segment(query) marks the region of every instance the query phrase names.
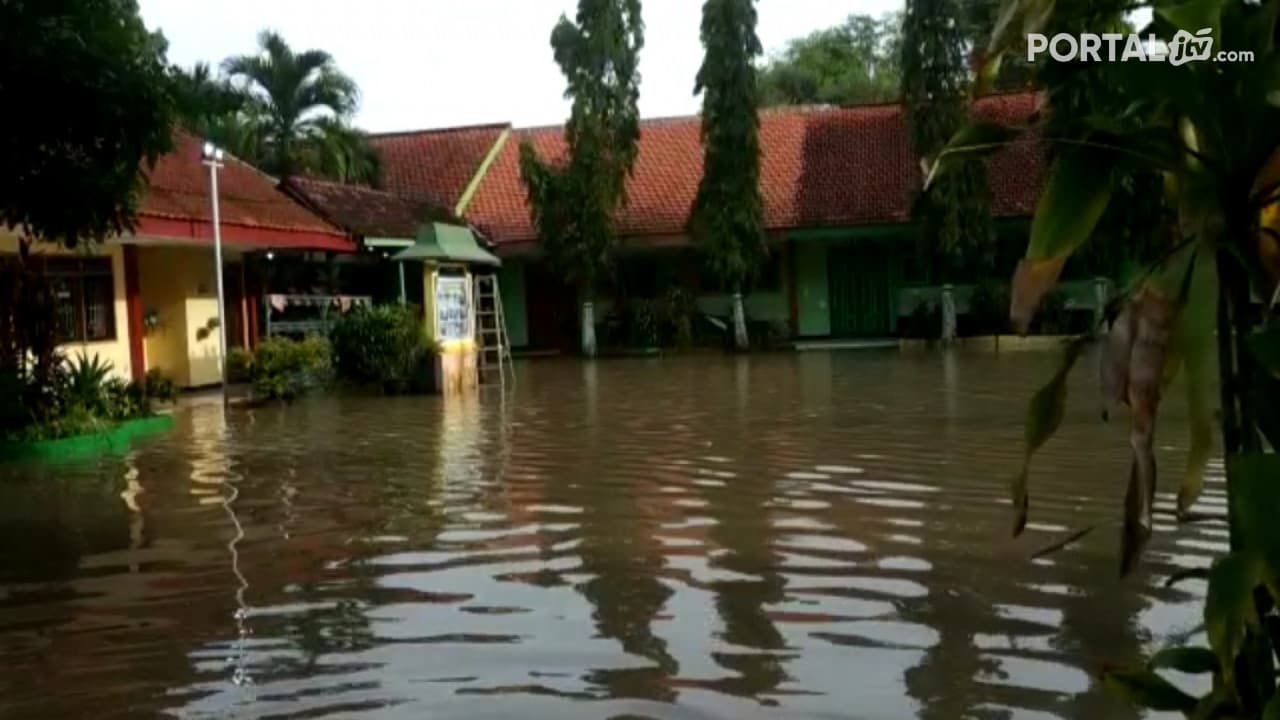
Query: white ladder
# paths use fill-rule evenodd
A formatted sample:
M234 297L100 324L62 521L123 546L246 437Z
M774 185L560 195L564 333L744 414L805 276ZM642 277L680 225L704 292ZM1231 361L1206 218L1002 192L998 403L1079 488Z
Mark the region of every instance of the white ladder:
M496 382L504 387L509 379L513 387L515 383L515 372L510 349L510 345L497 275L496 273L475 274L473 282L476 305L476 339L479 357L479 373L481 383Z

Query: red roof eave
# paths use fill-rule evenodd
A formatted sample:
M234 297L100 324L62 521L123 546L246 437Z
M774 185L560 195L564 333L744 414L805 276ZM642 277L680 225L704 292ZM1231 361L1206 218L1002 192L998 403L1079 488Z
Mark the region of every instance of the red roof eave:
M356 252L358 247L354 240L345 234L314 229L299 229L252 226L223 222L220 227L223 243L245 247L262 248L321 250L343 252ZM213 242L213 226L209 221L145 215L141 215L138 220L135 236L145 236L199 240Z

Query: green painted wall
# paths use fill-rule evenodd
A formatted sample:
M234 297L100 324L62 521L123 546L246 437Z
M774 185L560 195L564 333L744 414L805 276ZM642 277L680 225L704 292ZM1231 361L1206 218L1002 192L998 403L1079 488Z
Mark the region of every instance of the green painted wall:
M798 322L797 335L801 337L825 336L830 334L830 320L827 263L827 245L820 240L796 241L792 248L797 287L796 294Z
M526 305L525 267L523 262L508 259L504 261L499 273L500 291L510 344L516 348L528 346L528 335Z

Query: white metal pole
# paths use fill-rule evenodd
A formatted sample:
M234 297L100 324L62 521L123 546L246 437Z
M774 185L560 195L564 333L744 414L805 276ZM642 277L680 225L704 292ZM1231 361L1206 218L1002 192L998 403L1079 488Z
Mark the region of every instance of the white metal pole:
M220 230L220 216L218 182L218 170L219 164L212 158L208 163L210 172L212 221L213 225L218 304L219 338L221 381L223 393L225 398L227 387L227 370L226 366L227 348L227 340L225 315L225 302L221 235Z

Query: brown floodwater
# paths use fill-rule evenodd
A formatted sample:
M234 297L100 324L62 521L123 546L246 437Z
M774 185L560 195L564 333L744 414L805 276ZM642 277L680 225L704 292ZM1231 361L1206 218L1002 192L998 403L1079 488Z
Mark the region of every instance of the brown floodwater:
M1064 429L1035 460L1029 531L1013 541L1006 481L1019 464L1024 402L1054 364L1052 354L908 354L865 352L522 362L515 392L447 403L438 398L318 397L287 407L225 411L216 403L181 409L173 433L140 442L126 455L52 465L0 465L0 717L383 718L600 717L1137 718L1094 679L1098 670L1186 638L1198 638L1203 582L1162 587L1174 570L1205 565L1226 547L1221 524L1175 525L1169 512L1187 440L1178 400L1162 420L1157 531L1141 568L1129 579L1118 578L1118 519L1127 471L1126 429L1100 422L1094 373L1078 367ZM1094 522L1103 525L1085 540L1043 560L1034 551ZM1200 510L1222 514L1221 463L1214 462Z

